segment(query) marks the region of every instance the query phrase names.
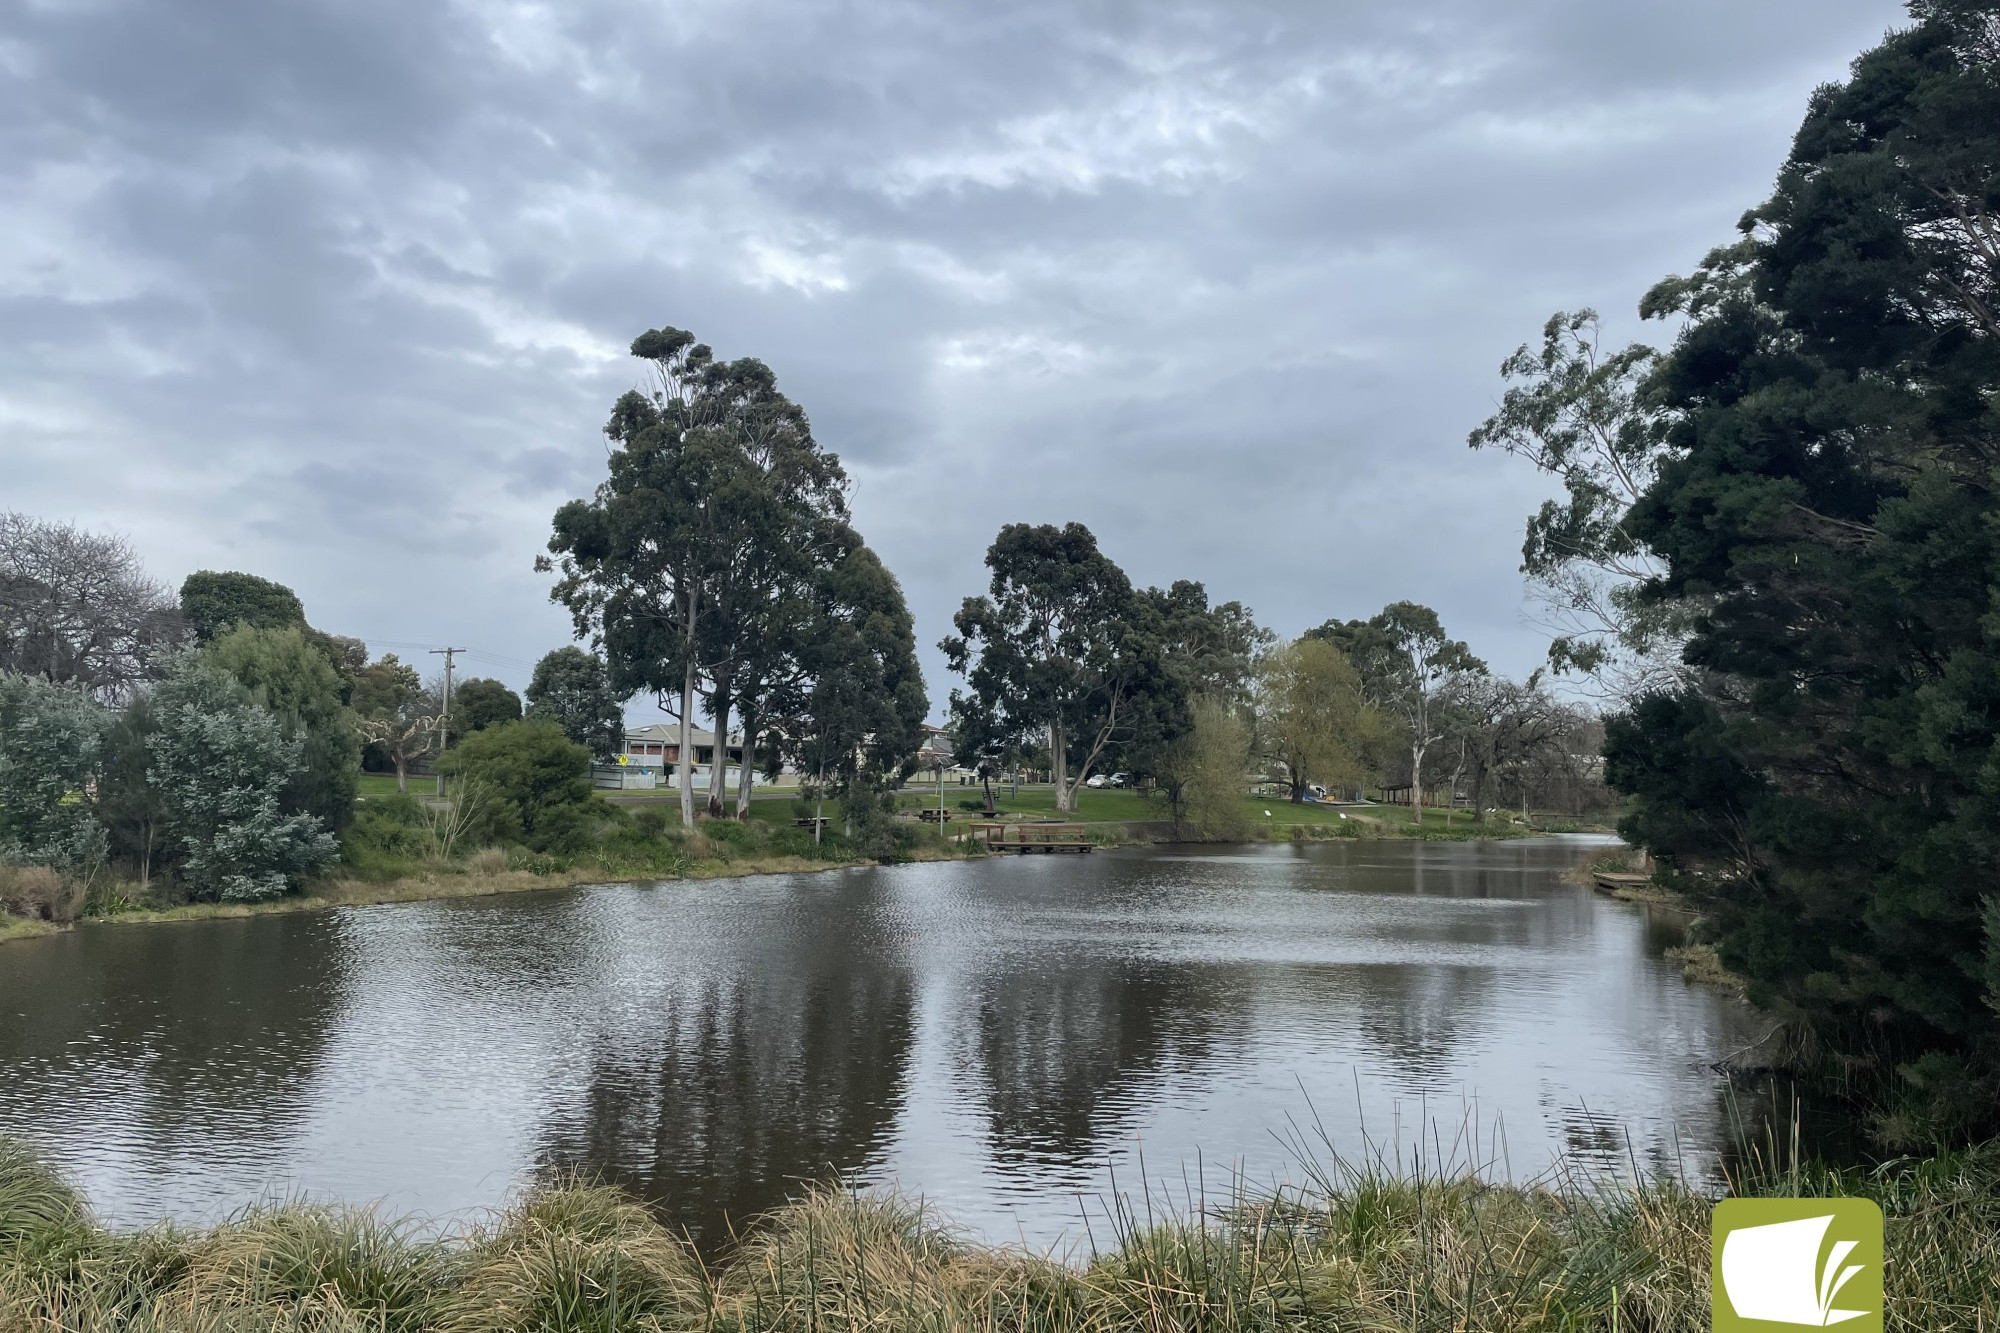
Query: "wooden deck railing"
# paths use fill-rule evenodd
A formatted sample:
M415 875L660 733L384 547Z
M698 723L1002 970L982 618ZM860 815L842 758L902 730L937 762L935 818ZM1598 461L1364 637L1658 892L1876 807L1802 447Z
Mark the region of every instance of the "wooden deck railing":
M1079 823L1033 823L975 822L970 825L971 837L993 851L1037 852L1076 851L1086 854L1094 849L1086 825Z

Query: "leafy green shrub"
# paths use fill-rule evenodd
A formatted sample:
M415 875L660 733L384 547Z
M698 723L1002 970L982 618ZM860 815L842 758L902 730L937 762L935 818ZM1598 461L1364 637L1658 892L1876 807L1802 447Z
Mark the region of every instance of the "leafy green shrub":
M840 797L839 811L842 828L856 854L890 862L907 859L907 852L915 845L920 835L917 827L894 820L895 797L893 792L878 792L858 786Z
M247 690L255 704L275 717L287 736L299 741L301 762L284 789L280 806L288 813L310 813L331 829L342 829L353 815L357 794L362 742L343 699L347 681L299 624L266 629L243 625L221 634L201 650L202 661L233 676Z
M415 873L423 861L430 844L430 834L421 804L415 798L399 793L387 797L371 798L359 804L354 821L341 836L342 862L350 872L364 879L387 879Z
M842 860L851 855L845 840L835 835L823 834L820 842L816 845L812 829L789 826L777 826L770 829L767 836L766 849L771 855L796 857L807 860Z
M83 871L103 860L105 834L80 795L92 782L111 715L78 691L57 686L32 677L0 672L0 858Z
M591 804L555 806L544 810L527 833L526 844L535 850L562 856L574 856L588 850L592 843L600 814Z
M538 875L550 875L560 873L570 868L569 859L523 847L516 846L506 850L506 868Z
M480 788L485 795L477 828L471 830L474 840L525 845L537 851L569 856L587 847L595 823L611 817L591 786L589 749L568 740L555 722L543 718L496 725L468 736L439 761L439 770Z
M305 763L301 740L286 735L272 714L250 702L239 682L189 653L179 658L153 696L157 728L151 741L150 778L160 794L170 835L187 850L182 873L196 898L259 902L295 889L303 879L328 869L340 856L337 840L311 815L281 813L280 798Z
M756 833L747 823L729 819L705 819L700 823L701 833L712 842L738 849L749 846L756 841Z
M109 917L129 912L166 906L162 890L166 888L166 882L157 880L147 885L106 875L92 881L83 903L81 915L93 917Z
M660 839L666 835L667 823L664 813L654 809L646 808L634 812L632 816L632 826L641 837L651 840Z

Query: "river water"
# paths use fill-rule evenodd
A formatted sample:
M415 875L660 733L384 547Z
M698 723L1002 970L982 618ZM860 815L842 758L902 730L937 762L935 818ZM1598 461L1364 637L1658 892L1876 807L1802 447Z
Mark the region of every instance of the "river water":
M580 1167L644 1194L664 1216L707 1238L780 1202L801 1178L835 1175L924 1193L943 1214L993 1240L1074 1241L1112 1192L1220 1196L1232 1171L1257 1183L1302 1174L1299 1152L1481 1163L1496 1176L1530 1177L1561 1157L1599 1169L1710 1171L1720 1137L1721 1087L1709 1063L1753 1037L1755 1018L1736 1002L1686 983L1661 955L1677 926L1560 878L1603 846L1580 838L1488 843L1374 842L1216 849L1156 848L534 894L175 925L85 927L65 936L0 946L0 1131L23 1134L55 1155L111 1221L211 1220L253 1199L301 1191L436 1215L497 1203L541 1168Z

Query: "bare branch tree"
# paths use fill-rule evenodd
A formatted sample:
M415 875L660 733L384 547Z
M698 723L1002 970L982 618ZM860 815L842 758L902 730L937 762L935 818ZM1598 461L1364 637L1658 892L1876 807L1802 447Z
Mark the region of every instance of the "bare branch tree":
M175 599L165 587L147 576L137 555L123 538L86 532L72 525L36 519L20 513L0 512L0 669L83 688L104 699L122 698L143 681L156 678L167 654L184 641L185 632Z

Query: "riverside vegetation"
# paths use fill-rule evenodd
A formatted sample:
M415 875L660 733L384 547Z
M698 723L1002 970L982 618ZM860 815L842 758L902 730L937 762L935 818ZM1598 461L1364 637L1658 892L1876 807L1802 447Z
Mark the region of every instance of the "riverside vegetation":
M1666 278L1640 299L1640 316L1674 323L1667 347L1602 348L1594 312L1560 313L1501 367L1510 384L1498 411L1468 441L1526 457L1563 487L1528 523L1523 566L1556 626L1551 668L1588 673L1611 700L1602 752L1605 781L1628 798L1620 833L1655 859L1662 884L1700 906L1719 965L1745 979L1750 1000L1782 1017L1824 1100L1846 1100L1882 1152L1919 1152L2000 1134L2000 915L1992 852L2000 842L2000 644L1993 612L2000 498L1992 483L2000 388L2000 5L1990 0L1911 0L1910 20L1813 95L1772 191L1690 275Z
M0 937L44 930L78 915L229 914L281 904L383 900L515 887L530 873L548 883L683 874L700 865L775 868L944 854L941 840L894 818L898 788L948 756L992 781L1023 769L1050 775L1055 815L1073 817L1092 776L1121 773L1165 799L1139 817L1201 839L1383 833L1397 816L1300 818L1308 793L1408 777L1418 806L1407 832L1431 837L1426 772L1470 788L1470 824L1487 825L1489 805L1605 807L1592 756L1601 726L1532 682L1503 688L1427 608L1397 602L1369 621L1329 622L1300 645L1280 646L1241 603L1213 605L1200 582L1137 589L1084 526L1006 526L988 551L992 597L969 600L945 649L972 689L952 696L953 728L925 741L930 702L915 656L914 624L897 581L848 523L845 473L760 361L722 361L685 331L666 328L633 341L659 387L620 397L604 430L614 445L601 486L558 510L541 567L583 641L544 656L523 699L495 680L423 683L412 666L311 626L294 591L248 572L197 571L172 598L122 542L21 515L0 513L0 914ZM740 722L741 760L709 763L699 830L691 762L675 764L679 833L669 838L592 792L591 766L620 750L626 702L649 693L681 724L676 753L698 760L693 721ZM832 803L839 837L804 840L760 817L755 771L795 774ZM1283 780L1285 815L1254 817L1244 794L1258 772ZM452 785L449 799L407 800L410 775L428 763ZM360 800L361 774L393 772L399 798Z
M558 851L489 844L452 846L453 809L401 793L365 797L342 841L342 860L324 877L306 882L298 892L259 901L187 901L162 882L149 886L107 874L83 881L40 866L0 866L0 942L51 935L82 919L137 924L500 894L625 881L700 880L983 855L964 834L982 815L979 801L965 801L944 830L887 817L858 826L835 821L819 837L790 823L800 804L786 799L761 799L747 820L703 820L689 833L670 821L671 810L593 799L579 840ZM1419 827L1405 809L1393 807L1341 817L1315 808L1246 801L1235 840L1304 842L1385 838L1453 841L1520 837L1543 831L1505 816L1475 826L1464 813L1429 811ZM1201 830L1150 817L1165 813L1133 793L1092 793L1106 798L1103 809L1078 812L1092 841L1108 847L1134 841L1203 840ZM1001 818L1046 819L1049 793L1032 789L999 804ZM899 808L921 802L904 792Z
M1235 1187L1222 1198L1120 1198L1089 1229L1089 1251L1075 1262L970 1241L915 1199L822 1186L753 1224L718 1253L703 1255L621 1192L574 1179L544 1180L495 1213L443 1226L306 1200L250 1206L211 1228L107 1229L57 1171L18 1141L0 1140L0 1333L230 1333L280 1329L318 1333L616 1333L620 1330L1006 1330L1101 1333L1225 1330L1480 1330L1484 1333L1699 1333L1709 1327L1709 1198L1676 1182L1612 1184L1559 1175L1540 1185L1497 1185L1475 1175L1305 1161L1305 1185L1265 1193ZM1933 1333L2000 1328L2000 1147L1992 1146L1868 1172L1752 1166L1731 1181L1734 1193L1875 1198L1887 1217L1888 1328Z
M550 851L489 843L453 846L451 827L465 818L452 806L426 805L405 794L368 801L343 839L343 861L335 871L293 894L251 902L189 902L121 880L103 879L87 887L40 867L0 867L0 901L22 909L19 915L0 914L0 941L48 934L77 919L137 922L196 919L508 893L621 881L722 878L945 858L965 853L927 829L882 818L844 829L836 824L816 841L809 830L763 821L705 821L690 833L670 826L656 810L629 811L599 799L591 801L573 839Z
M1603 688L1604 717L1557 705L1538 680L1506 683L1415 602L1307 632L1334 651L1281 652L1238 602L1211 605L1200 583L1137 589L1083 525L1008 525L988 551L989 591L966 600L941 648L968 688L952 697L954 757L988 777L1019 766L1048 770L1063 815L1096 771L1146 776L1201 825L1234 775L1273 765L1292 789L1406 782L1420 806L1466 782L1477 819L1579 774L1626 797L1621 830L1711 922L1715 959L1784 1022L1793 1066L1858 1119L1889 1163L1867 1174L1793 1173L1790 1188L1876 1193L1892 1216L1891 1317L1908 1329L1993 1327L1993 1149L1969 1147L2000 1131L2000 907L1991 872L2000 834L2000 640L1992 613L2000 508L1992 482L2000 389L2000 3L1911 0L1911 20L1814 97L1774 191L1699 268L1646 294L1641 314L1680 322L1670 348L1601 352L1594 313L1564 313L1502 367L1512 387L1470 443L1526 456L1564 488L1529 521L1524 566L1563 629L1549 662ZM290 591L243 574L196 574L170 602L119 544L0 514L0 853L13 903L44 917L125 905L108 863L213 910L251 910L338 875L391 890L405 866L468 877L482 857L514 875L629 862L654 874L710 844L803 847L783 829L709 834L681 789L683 840L604 811L579 781L635 691L744 727L750 752L832 782L860 854L909 855L883 804L915 768L926 702L901 591L848 525L841 475L761 362L720 362L682 330L658 329L633 342L661 386L615 405L608 481L558 513L546 565L584 640L575 714L505 717L506 690L474 691L482 712L450 726L406 666L310 628ZM708 1269L602 1193L555 1187L448 1243L352 1214L273 1210L207 1233L103 1233L51 1182L52 1218L3 1234L11 1318L31 1325L613 1327L623 1324L1134 1327L1699 1328L1698 1199L1664 1185L1611 1196L1362 1175L1307 1196L1245 1201L1205 1227L1135 1222L1081 1274L953 1243L900 1205L815 1195ZM354 812L361 740L398 774L433 752L462 785L453 804ZM279 1218L333 1229L325 1246L257 1241ZM378 1252L408 1297L364 1299ZM724 813L726 764L712 775L708 812ZM1288 718L1290 702L1329 700L1316 717Z

